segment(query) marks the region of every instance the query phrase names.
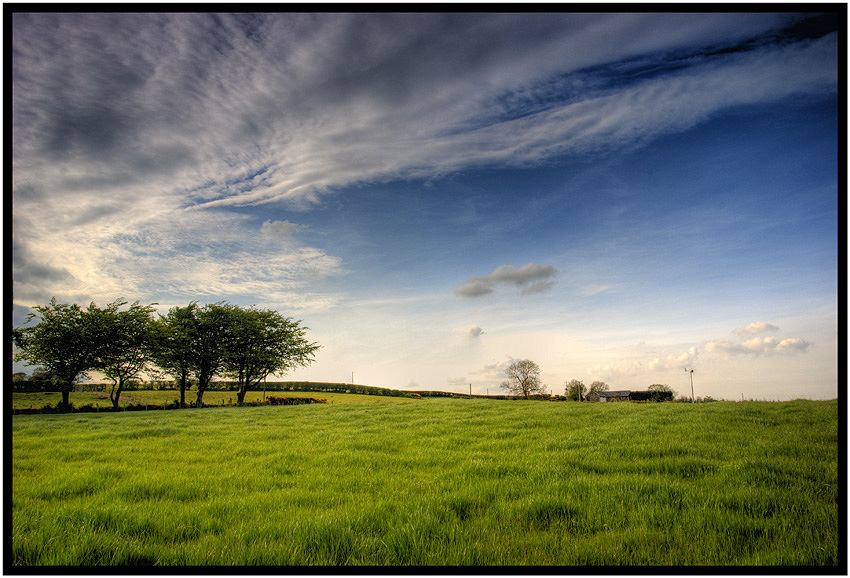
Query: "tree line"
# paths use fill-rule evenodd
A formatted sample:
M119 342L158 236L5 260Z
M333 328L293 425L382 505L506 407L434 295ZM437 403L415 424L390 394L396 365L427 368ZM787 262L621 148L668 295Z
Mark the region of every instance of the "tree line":
M501 384L502 388L508 390L511 394L529 399L533 396L542 395L548 395L547 389L540 377L540 368L535 362L529 359L512 362L506 371L507 379ZM610 391L609 385L601 381L593 381L589 388L580 380L572 379L565 383L564 399L570 401L585 401L601 392ZM647 388L647 392L633 392L637 393L646 393L645 400L654 400L675 397L676 392L666 385L662 384L652 384Z
M13 329L13 341L17 348L13 360L42 366L62 394L62 404L67 406L76 381L91 371L98 371L111 380L110 401L117 410L122 389L142 373L163 373L173 377L180 387L180 407L185 407L185 392L191 378L197 384L195 407L203 407L203 394L214 377L229 377L237 382L237 403L242 404L246 394L270 374L280 374L297 367L312 363L316 352L321 346L306 339L306 326L273 310L241 307L225 302L201 305L194 301L183 307L172 307L166 315L155 314L156 303L144 306L137 301L124 308L129 302L119 299L101 308L93 302L84 308L76 304L57 303L54 297L49 304L34 307L26 322L39 321L34 325Z

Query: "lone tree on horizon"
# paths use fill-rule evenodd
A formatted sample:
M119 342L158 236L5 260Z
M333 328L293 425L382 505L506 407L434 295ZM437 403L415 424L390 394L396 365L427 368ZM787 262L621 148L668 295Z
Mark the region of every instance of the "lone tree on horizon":
M528 359L512 362L505 372L508 379L501 384L501 388L509 390L512 395L521 395L528 399L531 394L538 393L546 394L545 387L540 380L540 368L536 363Z

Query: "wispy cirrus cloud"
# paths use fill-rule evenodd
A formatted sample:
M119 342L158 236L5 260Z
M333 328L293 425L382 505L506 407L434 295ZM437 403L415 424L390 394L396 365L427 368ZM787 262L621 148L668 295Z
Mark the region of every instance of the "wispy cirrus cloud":
M753 36L786 28L800 18L794 15L690 14L433 15L297 14L16 14L11 15L15 67L12 82L12 192L14 233L27 262L15 258L16 297L31 302L55 291L85 295L116 289L126 294L152 293L147 262L159 261L157 283L178 287L187 283L180 263L197 262L199 288L209 287L213 271L230 271L241 246L202 233L180 253L160 251L155 243L177 229L206 232L207 212L272 202L299 209L310 208L332 192L352 184L406 178L431 178L480 165L533 166L564 154L639 146L662 134L683 130L727 107L835 90L836 36L739 48ZM276 259L271 245L251 254L281 267L268 273L266 284L238 286L259 299L312 265ZM468 298L487 294L504 281L493 275L471 280L456 292ZM291 239L295 224L269 220L264 234ZM546 291L553 283L546 275L520 282L524 294ZM27 280L41 272L64 282L38 288ZM128 249L125 239L145 239Z
M520 289L523 295L539 293L548 290L554 285L554 281L549 280L558 272L550 265L541 265L530 263L517 269L510 265L504 265L497 267L490 275L479 277L472 277L454 291L457 296L468 298L476 298L493 292L498 285L512 285Z
M834 39L803 45L756 49L721 58L687 57L709 45L741 42L757 31L788 25L792 16L707 15L699 20L682 15L479 15L474 18L445 15L35 15L14 15L15 37L28 40L16 53L14 147L17 167L37 164L46 176L83 191L159 181L170 183L168 194L185 190L185 203L246 204L274 200L315 202L321 192L354 182L449 172L477 163L504 162L521 165L567 151L630 143L688 126L719 108L816 89L834 79ZM630 75L593 67L626 59ZM626 40L620 43L601 42L604 32ZM490 39L497 30L504 41L496 48Z

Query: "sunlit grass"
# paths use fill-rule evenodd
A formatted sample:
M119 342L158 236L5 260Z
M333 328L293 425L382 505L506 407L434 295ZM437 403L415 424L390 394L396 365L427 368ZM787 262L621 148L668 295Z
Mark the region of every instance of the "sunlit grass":
M838 557L837 402L674 404L592 404L448 399L417 400L364 396L371 402L102 414L29 415L13 417L12 563L16 564L305 565L836 565Z
M270 391L265 394L280 397L306 397L327 399L329 403L370 403L379 397L390 402L409 400L409 398L327 392ZM179 401L179 391L169 390L132 390L122 392L118 402L120 407L138 404L147 404L163 406ZM12 398L13 409L40 409L47 405L54 406L61 401L62 397L60 392L15 392ZM112 407L107 389L107 392L70 392L69 401L76 409L86 405L107 409ZM215 406L232 405L236 404L236 392L212 390L205 392L203 399L205 405ZM264 391L247 391L245 402L262 402ZM186 391L185 402L188 405L196 400L196 391Z

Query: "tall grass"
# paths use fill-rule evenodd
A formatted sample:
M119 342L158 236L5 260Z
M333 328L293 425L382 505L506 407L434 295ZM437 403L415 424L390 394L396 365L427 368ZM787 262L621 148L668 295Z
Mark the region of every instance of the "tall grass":
M169 390L132 390L123 392L118 402L121 408L131 405L142 404L165 406L179 401L179 391ZM55 406L61 402L62 396L60 392L15 392L12 397L12 407L17 410L28 409L38 410L48 406ZM361 403L370 403L375 397L371 395L293 391L267 391L266 397L271 395L288 398L297 397L326 398L330 402ZM105 410L113 407L107 392L70 392L69 401L76 409L88 405ZM204 404L208 406L236 405L236 391L211 390L204 393ZM245 398L246 403L263 401L264 391L247 391ZM185 404L195 401L195 391L187 394ZM404 400L400 397L386 397L389 401Z
M16 565L639 565L838 565L838 435L836 402L673 404L586 404L483 400L371 398L373 403L230 408L207 411L15 416L12 425L12 563Z

